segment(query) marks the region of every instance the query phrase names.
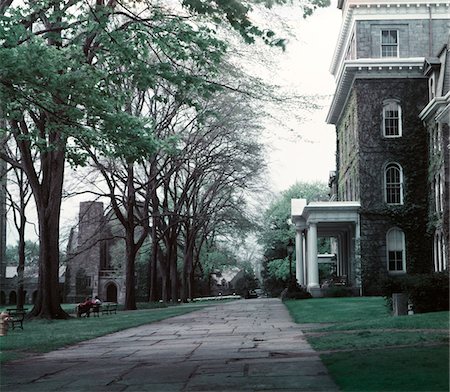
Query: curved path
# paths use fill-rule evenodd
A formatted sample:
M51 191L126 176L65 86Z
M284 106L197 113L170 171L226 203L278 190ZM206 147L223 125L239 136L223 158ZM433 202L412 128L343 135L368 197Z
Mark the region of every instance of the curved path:
M338 391L318 356L306 341L298 325L293 322L281 301L277 299L253 299L236 301L212 306L187 314L151 324L133 328L24 360L10 362L3 366L2 391L94 391L150 391L154 392L165 391Z

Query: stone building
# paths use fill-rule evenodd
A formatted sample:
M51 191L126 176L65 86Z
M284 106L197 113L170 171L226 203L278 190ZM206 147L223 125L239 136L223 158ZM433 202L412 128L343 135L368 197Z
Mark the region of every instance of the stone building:
M450 136L449 128L450 120L450 33L447 42L436 58L426 58L424 65L424 73L428 78L429 96L430 102L421 112L419 116L427 127L428 141L428 174L429 206L428 213L430 218L428 224L433 240L433 265L435 271L442 271L448 269L449 257L450 233Z
M125 297L125 277L123 257L114 254L114 250L119 243L120 232L114 219L110 215L105 215L103 203L99 202L81 202L80 205L78 225L71 230L67 249L66 282L66 300L71 303L79 302L88 296L99 296L103 301L124 303Z
M450 28L450 3L441 1L395 0L376 1L370 0L338 0L338 7L342 12L342 24L331 68L337 84L327 121L336 126L337 146L337 161L331 184L335 191L331 202L305 204L301 201L293 201L292 219L297 228L297 279L313 291L320 287L317 271L317 250L314 244L318 236L327 236L335 239L337 246L337 274L345 277L348 284L359 289L362 294L374 294L379 292L381 280L386 276L448 269L449 251L449 170L449 97L448 40Z

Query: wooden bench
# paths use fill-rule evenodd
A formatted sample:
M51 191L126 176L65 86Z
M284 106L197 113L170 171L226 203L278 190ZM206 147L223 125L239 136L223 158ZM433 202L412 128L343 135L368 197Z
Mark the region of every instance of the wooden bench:
M9 319L8 321L11 326L13 330L17 327L21 328L23 331L23 323L27 310L27 309L10 308L6 310L9 315Z
M112 314L112 313L116 314L118 304L116 303L103 303L101 306L102 315L105 314Z
M91 311L94 317L99 317L100 311L102 307L102 305L100 304L94 304L91 309Z

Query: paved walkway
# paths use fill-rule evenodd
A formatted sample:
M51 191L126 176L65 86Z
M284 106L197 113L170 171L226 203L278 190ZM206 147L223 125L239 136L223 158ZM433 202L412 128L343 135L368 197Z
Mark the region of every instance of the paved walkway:
M2 391L112 391L154 391L234 391L338 391L319 358L306 341L302 332L296 324L292 322L288 313L279 299L253 299L236 301L213 306L181 316L116 333L24 360L11 362L3 366L2 372L5 376L2 382Z

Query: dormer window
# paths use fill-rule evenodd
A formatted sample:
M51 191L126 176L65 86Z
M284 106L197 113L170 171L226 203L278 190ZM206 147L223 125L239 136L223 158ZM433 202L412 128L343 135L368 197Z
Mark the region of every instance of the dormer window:
M393 100L389 100L384 102L383 109L383 133L384 137L402 137L402 128L401 107L398 102Z
M398 30L381 30L381 57L398 57Z

